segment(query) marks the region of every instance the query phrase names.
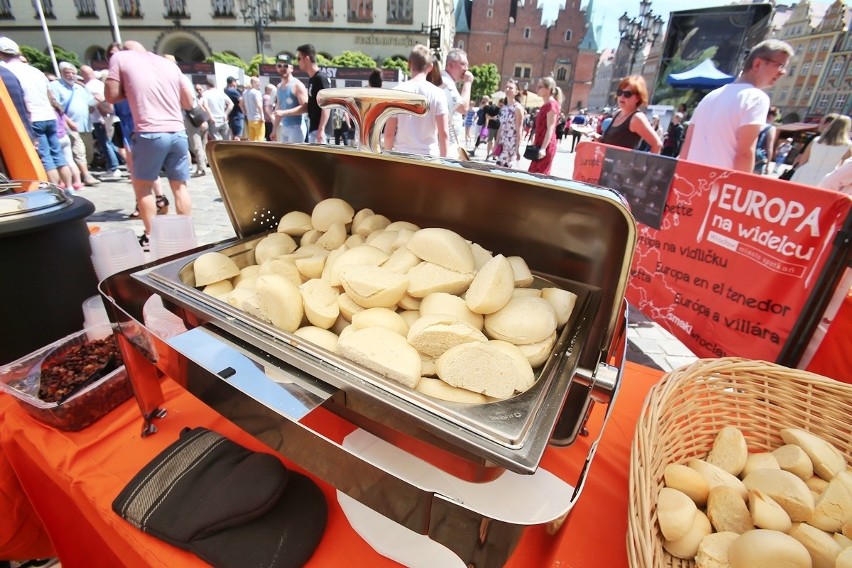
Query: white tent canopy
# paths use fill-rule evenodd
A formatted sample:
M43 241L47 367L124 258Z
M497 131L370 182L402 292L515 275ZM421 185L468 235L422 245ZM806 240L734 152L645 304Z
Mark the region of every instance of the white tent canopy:
M716 88L734 81L734 77L726 74L719 70L709 57L691 69L680 73L668 75L667 82L672 86L680 88Z

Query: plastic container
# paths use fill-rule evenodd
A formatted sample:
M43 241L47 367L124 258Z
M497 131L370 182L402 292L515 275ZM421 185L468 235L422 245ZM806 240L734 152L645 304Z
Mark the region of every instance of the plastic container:
M87 337L91 341L102 339L112 333L109 318L102 297L98 294L87 299L83 302L82 307L84 318L84 323L83 327L87 330Z
M93 266L98 279L102 280L116 273L145 263L144 253L132 229L128 228L117 228L98 232L89 237L92 254L91 257Z
M46 402L38 398L41 363L54 352L60 352L74 346L84 344L89 341L88 335L91 331L100 336L109 335L110 325L85 329L70 335L6 365L0 367L0 390L13 396L30 416L43 423L64 431L78 431L92 424L133 395L132 384L123 365L60 402Z
M182 215L162 215L152 219L150 242L151 255L153 259L164 258L197 247L198 243L191 217Z

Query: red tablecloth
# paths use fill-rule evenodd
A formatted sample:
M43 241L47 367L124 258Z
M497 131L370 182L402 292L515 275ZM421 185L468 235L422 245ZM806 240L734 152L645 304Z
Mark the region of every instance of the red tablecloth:
M12 496L22 508L17 515L0 518L0 536L20 526L17 537L10 544L0 539L0 545L10 545L31 557L44 556L47 542L32 511L35 510L65 568L83 567L154 566L171 568L206 565L198 558L138 531L111 511L111 501L139 469L175 439L184 426L203 426L217 431L252 449L265 451L269 449L171 382L164 382L168 417L158 422L159 433L146 439L141 439L141 419L134 401L127 402L90 427L77 433L61 432L36 422L6 396L0 405L3 416L0 439L7 464L0 467L3 496ZM584 493L558 534L549 536L543 526L527 529L508 565L515 567L542 566L627 566L626 549L629 450L635 423L647 390L660 378L660 372L628 363L618 401L593 464ZM349 564L353 558L370 567L396 565L376 553L351 529L338 505L332 487L320 482L329 502L329 521L327 531L309 566L339 566ZM589 440L583 439L570 448L549 448L541 466L573 482L587 452ZM603 415L603 406L597 406L590 423L594 432ZM341 439L352 427L340 421L336 427ZM18 479L32 506L31 510L14 485ZM0 548L2 558L14 548ZM16 476L12 476L6 465L10 465Z

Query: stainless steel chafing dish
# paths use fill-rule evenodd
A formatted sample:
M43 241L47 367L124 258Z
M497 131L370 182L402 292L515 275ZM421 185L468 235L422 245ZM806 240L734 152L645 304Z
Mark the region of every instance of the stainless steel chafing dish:
M567 446L582 431L593 400L613 405L624 362L625 290L636 237L634 221L620 195L608 189L470 162L363 152L344 147L250 143L210 142L209 160L237 237L112 276L100 284L120 333L119 340L148 434L156 430L154 419L164 416L159 380L164 372L210 406L320 478L400 524L445 544L466 562L478 566L502 565L517 541L524 522L494 518L486 511L472 510L434 488L418 486L386 466L361 458L324 433L315 416L328 411L466 481L487 482L507 471L524 475L534 474L548 443ZM394 220L450 229L494 252L522 256L536 274L537 285L556 285L578 294L577 305L531 390L508 400L485 405L462 405L433 400L260 321L194 288L192 261L211 249L230 255L240 267L253 262L253 245L276 226L282 214L294 210L310 212L315 204L328 196L346 199L356 210L367 207ZM362 147L377 148L379 123L395 106L386 91L331 89L322 92L328 104L346 106L359 123ZM156 293L189 330L169 339L146 327L142 313L144 303ZM578 497L597 444L592 444L581 474L561 512L568 512ZM406 111L422 112L416 100L407 100Z

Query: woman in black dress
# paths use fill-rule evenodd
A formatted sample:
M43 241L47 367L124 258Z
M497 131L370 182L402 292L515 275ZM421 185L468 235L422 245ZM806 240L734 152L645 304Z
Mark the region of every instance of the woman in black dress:
M640 141L644 140L648 145L651 153L660 153L662 141L644 113L639 109L648 103L648 94L645 79L637 74L623 78L616 91L618 108L611 123L602 136L600 141L606 144L632 149L636 148Z

